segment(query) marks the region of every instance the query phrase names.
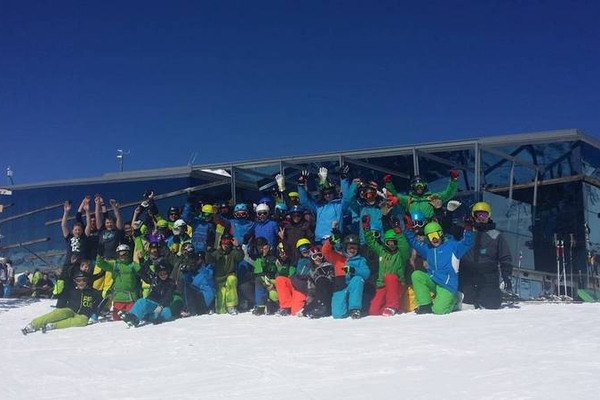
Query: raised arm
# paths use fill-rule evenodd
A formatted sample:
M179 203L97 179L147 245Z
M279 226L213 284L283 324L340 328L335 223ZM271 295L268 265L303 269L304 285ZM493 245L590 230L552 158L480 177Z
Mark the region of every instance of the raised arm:
M122 230L123 228L123 221L122 216L120 210L120 206L118 202L114 199L110 199L110 204L114 214L116 218L116 228Z
M68 215L71 209L71 202L68 200L64 202L63 207L63 215L61 221L61 227L64 239L65 238L67 238L70 232L69 230L68 223Z

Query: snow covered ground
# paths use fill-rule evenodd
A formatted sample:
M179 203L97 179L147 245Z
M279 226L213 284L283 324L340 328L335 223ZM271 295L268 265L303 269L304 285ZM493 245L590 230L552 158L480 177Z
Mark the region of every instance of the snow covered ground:
M22 335L20 329L34 317L51 310L55 301L2 299L0 303L0 399L259 399L263 398L314 399L598 399L600 390L600 304L524 304L518 309L461 311L445 316L404 314L388 318L370 317L359 320L311 320L294 317L254 316L249 314L200 316L164 324L128 329L123 322L99 323L88 327Z

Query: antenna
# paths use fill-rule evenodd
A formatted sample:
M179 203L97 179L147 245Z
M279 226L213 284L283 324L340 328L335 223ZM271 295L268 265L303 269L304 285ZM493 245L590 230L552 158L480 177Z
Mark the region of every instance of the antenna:
M124 160L125 156L130 154L130 152L129 150L125 151L121 149L117 149L117 157L119 164L119 172L123 172L123 168Z
M8 185L14 186L13 175L13 171L10 166L8 166L6 172L7 179Z

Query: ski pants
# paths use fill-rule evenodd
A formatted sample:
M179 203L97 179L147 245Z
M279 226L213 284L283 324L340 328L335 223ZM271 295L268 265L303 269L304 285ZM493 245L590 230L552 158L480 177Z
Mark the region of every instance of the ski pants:
M332 317L338 319L347 317L349 310L361 310L364 284L365 283L364 279L358 276L353 276L350 280L345 288L334 292L332 298Z
M56 329L60 329L74 327L80 327L87 326L89 318L85 315L81 314L77 314L69 308L58 308L48 313L36 318L31 322L35 329L38 330L43 326L49 323L54 323Z
M288 277L280 276L275 279L275 284L277 291L279 303L280 308L287 308L291 309L291 314L294 315L298 313L304 306L306 299L306 295L297 290L293 287L291 279Z
M154 310L159 306L158 302L151 300L147 298L141 298L136 300L131 309L128 313L135 315L139 321L140 320L155 321L160 317L162 320L167 321L174 319L170 307L164 307L159 314L155 313Z
M391 308L398 312L402 310L400 304L404 288L397 275L393 274L386 274L384 277L384 286L377 289L375 295L370 304L369 311L369 315L382 315L384 308Z
M417 270L412 273L411 277L415 293L416 301L419 306L430 305L433 303L432 310L434 314L447 314L453 311L456 301L456 295L449 290L435 283L427 273ZM434 296L432 298L432 292Z
M228 307L236 307L238 304L237 281L237 275L231 274L226 277L225 283L217 283L216 298L216 310L215 310L217 314L222 314L226 313Z
M183 282L184 288L184 307L190 314L195 315L199 315L207 313L209 308L206 303L206 299L204 294L199 289L187 282Z

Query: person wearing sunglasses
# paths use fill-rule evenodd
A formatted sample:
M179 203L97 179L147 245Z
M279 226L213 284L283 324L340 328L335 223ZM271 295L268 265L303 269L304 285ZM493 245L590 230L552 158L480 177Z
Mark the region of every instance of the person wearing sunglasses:
M463 236L460 241L445 235L439 223L435 222L430 222L426 224L423 231L426 241L419 241L412 230L412 221L407 217L404 233L411 247L415 249L419 255L427 260L427 272L416 270L411 274L412 282L417 304L416 314L432 313L437 314L446 314L452 312L457 301L458 283L458 273L460 260L473 245L473 227L468 221L465 223Z
M370 303L369 312L370 315L392 316L398 313L401 309L400 301L404 292L405 282L405 269L409 259L410 250L408 243L399 226L395 226L394 229L386 230L383 236L383 245L378 242L375 238L374 233L371 229L369 216L365 215L362 219L362 226L367 246L379 257L379 265L377 278L375 295Z
M334 246L340 239L341 235L338 229L334 227L329 238L323 245L322 251L325 258L334 265L334 291L332 297L332 316L337 319L341 318L345 318L349 316L353 319L358 319L362 317L362 309L364 285L371 273L366 259L359 254L360 246L358 235L352 234L345 236L342 242L342 252L335 250Z
M507 291L511 291L512 285L510 277L513 269L511 253L503 233L497 229L495 224L491 218L492 213L491 206L485 202L476 202L471 209L471 217L474 223L475 245L462 257L459 275L460 288L464 295L463 306L470 305L474 308L497 309L501 307L502 299L502 292L499 286L501 276ZM500 274L498 268L500 266Z
M97 313L97 308L102 299L100 293L89 286L89 278L84 272L79 272L73 277L74 290L70 291L68 299L64 307L57 308L50 312L34 319L20 331L25 335L41 330L44 332L55 329L61 329L73 327L83 327L88 325L88 321L92 314Z
M454 169L450 171L450 179L445 190L440 192L433 192L428 191L428 184L422 177L416 176L412 179L411 186L411 190L406 194L399 194L392 182L392 175L384 175L383 180L386 185L386 189L391 193L388 199L393 198L392 202L396 203L409 214L416 211L421 211L429 222L434 217L436 208L441 207L442 204L452 199L458 188L458 182L459 172Z

